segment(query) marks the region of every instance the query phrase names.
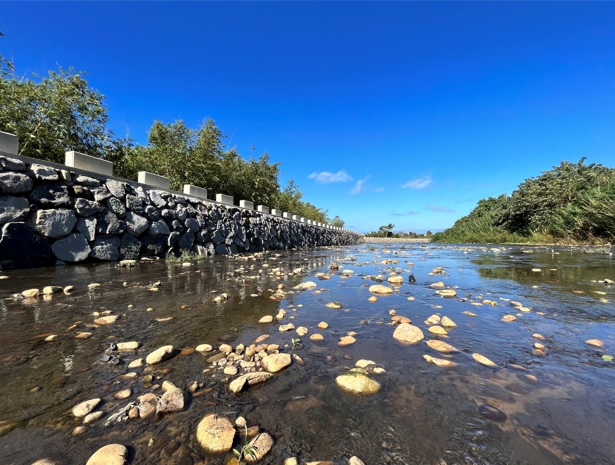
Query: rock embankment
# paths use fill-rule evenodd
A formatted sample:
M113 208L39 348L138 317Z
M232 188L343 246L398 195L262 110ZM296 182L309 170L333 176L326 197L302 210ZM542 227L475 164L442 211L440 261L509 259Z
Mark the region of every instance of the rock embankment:
M215 203L119 180L88 176L79 173L27 162L20 159L0 156L0 266L7 268L39 266L90 261L112 261L190 252L200 255L224 254L323 246L348 245L359 243L361 236L352 232L332 230L285 219L254 211Z

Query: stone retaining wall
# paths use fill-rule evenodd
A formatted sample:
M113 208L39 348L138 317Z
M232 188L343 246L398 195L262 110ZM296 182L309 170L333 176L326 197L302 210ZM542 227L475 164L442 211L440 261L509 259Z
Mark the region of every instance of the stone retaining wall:
M289 220L249 209L244 209L141 185L136 183L100 175L89 174L66 167L36 163L31 159L0 154L0 268L17 268L81 262L95 260L112 261L150 256L164 257L170 254L178 255L183 251L206 255L338 245L350 245L358 243L362 236L350 231L333 229Z

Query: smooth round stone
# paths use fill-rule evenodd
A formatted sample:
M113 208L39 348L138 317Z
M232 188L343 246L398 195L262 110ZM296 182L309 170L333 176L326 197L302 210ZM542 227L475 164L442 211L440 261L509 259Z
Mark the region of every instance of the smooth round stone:
M74 407L73 406L72 412L75 417L79 418L84 417L93 411L96 406L101 402L101 398L95 398L80 403Z
M354 344L356 341L356 339L354 337L350 336L344 336L340 338L340 340L337 345L340 347L346 347L346 346Z
M274 373L279 371L285 368L291 364L291 358L290 354L285 354L280 353L276 354L272 354L268 355L262 359L262 365L265 370L270 373Z
M393 334L393 338L403 343L410 344L414 344L419 342L424 339L424 335L420 328L407 323L403 323L397 326Z
M104 412L100 411L95 411L85 416L83 422L84 425L88 425L95 422L101 418L104 414Z
M235 434L235 429L230 421L224 417L214 414L208 414L198 423L196 435L197 440L203 449L207 452L213 454L221 454L230 451Z
M224 374L227 375L231 376L236 375L238 371L237 367L233 366L226 366L224 369Z
M321 321L317 326L318 328L323 330L328 328L329 326L327 322Z
M272 323L273 321L273 316L271 315L266 315L259 319L258 323L266 324L267 323Z
M308 329L305 327L301 326L296 329L297 334L302 337L308 334Z
M27 298L32 298L38 296L40 292L39 289L30 289L22 292L22 295Z
M376 294L387 295L387 294L391 294L395 291L393 289L387 286L383 285L373 285L369 287L369 292Z
M159 363L171 357L173 353L174 349L172 345L167 345L157 349L146 357L146 364L154 364Z
M121 351L126 350L135 350L139 348L140 347L140 343L136 341L131 341L127 342L119 342L115 345L117 345L117 349Z
M213 347L209 344L199 344L195 349L195 351L202 353L205 352L209 352L213 351Z
M120 444L111 444L103 447L93 454L87 462L86 465L125 465L126 457L128 453L128 449L124 446Z
M359 395L372 395L376 393L381 389L381 384L367 376L363 370L359 371L352 370L347 373L339 376L336 379L336 384L343 390L352 394Z
M311 335L310 335L309 339L314 342L319 342L324 341L324 337L322 334L316 333Z

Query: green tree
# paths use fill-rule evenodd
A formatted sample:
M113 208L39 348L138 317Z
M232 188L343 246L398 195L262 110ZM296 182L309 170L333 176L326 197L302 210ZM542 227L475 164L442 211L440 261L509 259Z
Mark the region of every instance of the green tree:
M65 151L72 150L103 158L113 136L112 132L106 127L108 116L103 94L90 88L84 77L86 73L80 73L71 68L67 70L49 71L48 76L39 80L15 77L12 64L2 56L0 87L0 130L18 135L20 142L20 154L63 163Z
M345 223L339 216L335 216L331 222L330 225L334 227L338 227L343 228L345 224Z

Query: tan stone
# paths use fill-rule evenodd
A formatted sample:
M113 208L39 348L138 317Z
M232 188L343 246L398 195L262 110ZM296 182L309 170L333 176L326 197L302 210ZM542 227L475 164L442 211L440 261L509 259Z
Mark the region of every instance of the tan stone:
M387 286L378 284L379 285L373 285L369 287L369 292L376 294L386 295L391 294L395 291L393 289Z
M101 448L92 455L87 462L86 465L124 465L128 451L126 447L120 444L110 444Z
M424 335L420 328L407 323L403 323L397 326L393 334L393 338L403 343L410 344L414 344L419 342L424 339Z
M253 455L248 453L245 457L245 461L248 463L254 463L262 460L265 455L270 451L274 444L273 438L267 433L260 433L255 438L250 441L249 446L253 452Z
M197 440L201 446L207 453L216 454L221 454L230 451L235 434L235 429L230 421L224 417L214 414L208 414L198 423L196 435Z
M83 417L92 412L97 405L101 402L101 398L94 398L80 403L74 407L73 406L72 412L74 416L78 418Z
M290 354L285 354L279 353L277 354L271 354L262 359L262 365L265 370L270 373L274 373L279 371L285 368L291 364L291 358Z

